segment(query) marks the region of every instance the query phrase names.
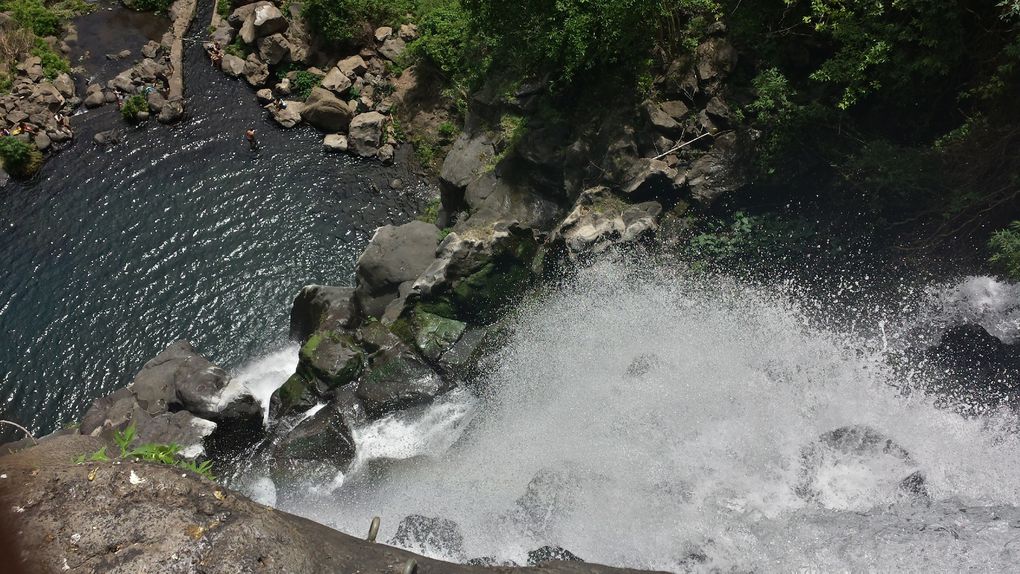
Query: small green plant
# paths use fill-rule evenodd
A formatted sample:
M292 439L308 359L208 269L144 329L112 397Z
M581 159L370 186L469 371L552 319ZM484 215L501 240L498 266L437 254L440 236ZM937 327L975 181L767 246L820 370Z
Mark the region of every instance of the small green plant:
M41 64L44 73L47 78L52 79L62 73L70 71L70 64L61 54L57 52L46 42L39 38L35 39L35 45L31 51L33 55L41 58Z
M442 205L439 197L431 199L422 212L417 218L420 221L434 224L437 222Z
M12 136L0 137L0 163L9 174L16 177L27 178L34 174L42 164L42 154L32 145Z
M1012 281L1020 281L1020 220L1013 222L1006 228L996 232L991 237L988 244L991 255L988 260L994 267Z
M217 0L216 8L218 15L223 18L227 18L231 14L232 6L230 0ZM288 12L284 11L284 15Z
M145 443L133 446L137 437L136 424L132 423L124 429L115 432L113 439L120 452L119 458L146 461L175 467L190 471L210 480L215 480L212 470L212 461L199 462L180 458L182 447L174 443ZM110 462L105 446L94 453L81 455L73 461L77 464L83 464L87 462Z
M312 89L320 85L324 76L317 74L305 70L301 70L294 73L291 83L292 93L304 101L310 94Z
M243 43L239 36L234 41L225 47L224 51L228 54L244 59L252 52L252 49L247 45Z
M139 114L144 111L148 111L148 105L145 97L139 94L134 94L127 98L122 105L121 112L123 118L132 123L139 121Z
M445 121L438 126L438 133L441 139L448 142L453 140L459 134L459 129L451 121Z

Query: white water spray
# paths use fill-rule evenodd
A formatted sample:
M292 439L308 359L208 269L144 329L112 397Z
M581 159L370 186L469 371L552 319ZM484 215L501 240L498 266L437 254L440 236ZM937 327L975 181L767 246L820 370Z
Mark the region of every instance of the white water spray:
M897 393L897 375L883 361L883 345L825 325L824 317L810 316L791 294L661 270L639 273L625 264L605 262L582 273L576 281L525 306L512 323L514 333L495 360L480 400L457 394L423 411L392 417L354 431L362 453L341 488L334 493L291 493L284 508L359 535L375 514L384 517L380 540L388 540L403 517L414 514L451 519L463 534L463 548L433 548L432 555L454 559L490 556L522 562L527 551L549 544L562 546L591 562L674 571L721 569L768 571L1004 571L1020 560L1020 441L988 419L967 419L935 407L920 393L905 399ZM832 447L842 428L876 437L877 448ZM983 307L982 322L997 324L1016 307L1000 289L998 303ZM918 471L929 499L906 492L902 483ZM966 293L955 299L955 310L974 308Z

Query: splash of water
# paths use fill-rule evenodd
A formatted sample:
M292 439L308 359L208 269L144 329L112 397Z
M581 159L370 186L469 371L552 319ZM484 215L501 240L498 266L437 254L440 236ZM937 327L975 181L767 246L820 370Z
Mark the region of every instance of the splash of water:
M936 407L922 394L900 395L898 374L884 361L883 344L830 325L823 305L805 304L794 291L701 278L658 266L654 272L607 260L524 306L512 321L512 336L493 362L482 397L454 396L425 411L388 418L356 431L362 457L337 492L289 496L284 508L359 535L375 514L384 517L381 541L393 535L401 518L414 514L453 520L463 533L463 545L433 548L432 555L456 560L485 555L522 562L527 551L547 544L560 545L589 561L678 572L716 568L767 571L812 570L944 571L1009 570L1020 556L1020 441L989 418L967 419Z
M299 346L295 343L290 343L248 362L243 365L232 374L232 380L249 390L263 408L263 424L267 424L270 400L272 395L294 372L298 364L298 354Z

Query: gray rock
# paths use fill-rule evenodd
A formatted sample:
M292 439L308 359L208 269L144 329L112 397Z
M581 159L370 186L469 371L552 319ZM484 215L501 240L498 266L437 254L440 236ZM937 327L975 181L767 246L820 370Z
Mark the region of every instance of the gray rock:
M165 101L157 118L160 123L167 124L175 123L183 118L185 110L181 99ZM148 112L141 112L138 117L142 120L141 115Z
M257 55L253 53L248 55L245 61L244 74L246 80L251 86L256 87L263 86L269 77L269 69L267 64L259 59Z
M354 381L361 373L364 363L364 356L361 349L352 338L332 331L316 331L302 347L299 354L300 364L299 371L302 369L330 389L345 385Z
M51 147L52 143L50 139L45 132L39 131L33 138L33 143L36 148L40 151L46 151Z
M327 461L342 469L346 469L355 456L356 448L351 431L342 411L335 405L329 405L298 424L277 442L273 449L273 456L278 466L288 465L298 461Z
M678 136L682 133L683 127L670 114L663 110L658 103L648 100L642 104L642 110L645 120L655 129L665 134L672 136Z
M328 90L320 87L314 87L305 103L305 108L302 113L302 117L310 124L325 131L333 133L346 131L351 123L353 114L346 104Z
M72 98L75 94L75 89L73 79L66 73L61 73L52 82L55 87L64 98Z
M360 55L355 55L344 59L337 63L336 67L342 72L350 78L359 75L364 74L368 68L366 63Z
M401 25L399 29L399 34L400 38L407 42L417 39L419 35L417 26L412 23L407 23Z
M393 33L393 28L388 26L384 26L376 29L374 33L374 37L377 42L383 42L390 37Z
M269 2L259 2L255 6L252 16L256 37L261 38L286 31L289 27L289 23L280 10L273 4Z
M106 131L99 132L94 135L93 140L97 145L107 145L119 143L120 135L114 130L108 130Z
M100 90L96 90L87 94L86 98L84 99L83 104L86 108L91 109L101 106L105 103L105 94Z
M290 45L286 38L280 32L266 37L259 39L257 43L260 56L268 65L274 65L290 60Z
M435 259L437 246L439 242L439 229L434 225L419 221L414 221L400 226L389 225L377 229L369 244L358 260L356 274L358 281L357 300L360 307L368 316L381 317L387 305L398 297L401 284L415 280Z
M263 88L256 91L256 97L258 102L264 105L269 103L273 101L274 99L272 90L268 88Z
M157 91L153 91L148 94L147 99L149 110L153 113L160 113L165 105L166 101L163 95Z
M659 103L660 108L673 119L678 122L682 121L690 111L688 106L683 101L677 100L673 100Z
M155 41L150 40L142 47L141 52L144 58L148 58L155 59L158 55L160 51L161 47L159 43Z
M268 106L271 110L273 119L282 127L287 128L291 128L299 124L303 120L302 113L304 109L304 102L286 100L286 107L278 109L273 105Z
M341 134L327 134L323 140L323 146L326 151L333 152L344 152L348 151L349 145L347 137Z
M675 189L674 180L677 175L677 171L671 168L663 161L645 158L639 158L632 163L620 188L623 193L638 199L667 198L675 195Z
M725 78L735 68L737 60L737 51L725 38L711 37L698 46L696 53L696 69L698 77L703 81Z
M444 161L440 173L440 183L443 205L449 211L454 212L462 210L464 206L464 192L468 185L482 174L495 155L495 149L488 135L484 133L473 136L463 132L457 139Z
M333 92L339 96L345 95L352 84L350 79L337 67L333 67L326 74L321 83L323 87Z
M494 172L489 171L470 183L464 192L464 202L472 213L470 218L458 224L457 229L462 232L472 227L488 226L500 221L517 221L521 227L545 232L553 229L559 222L564 210L559 204L525 181L513 181L498 177Z
M355 290L351 287L339 287L316 285L309 285L302 288L292 306L290 317L290 338L304 342L313 333L320 330L335 331L349 326L354 316L352 302Z
M379 53L386 58L392 61L397 61L406 49L406 42L399 37L391 37L385 41L379 49Z
M225 53L222 57L221 68L224 73L232 77L238 77L243 75L245 70L245 60L235 55Z
M354 152L363 157L373 157L377 155L387 117L375 111L356 115L350 122L348 141L351 148Z
M753 160L747 135L735 132L729 132L718 137L709 151L695 160L688 171L686 177L692 199L704 207L710 207L722 197L741 188L749 183L751 165Z
M392 165L394 161L395 155L395 147L391 144L387 143L379 148L378 157L381 162L385 165Z
M257 3L251 3L238 7L228 16L227 21L233 28L240 29L248 18L254 11L257 6Z
M221 19L211 33L209 37L210 41L218 43L222 48L231 44L237 34L237 30L226 20ZM156 56L148 56L153 58Z

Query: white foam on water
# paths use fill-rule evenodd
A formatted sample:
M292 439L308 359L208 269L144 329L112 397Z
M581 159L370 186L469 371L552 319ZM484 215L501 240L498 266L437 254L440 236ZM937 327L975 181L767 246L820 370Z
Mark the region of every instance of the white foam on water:
M268 423L268 413L270 400L273 393L284 384L289 377L294 374L298 363L298 351L300 347L295 343L288 343L280 348L251 360L240 367L232 375L232 382L240 384L247 388L261 405L263 410L263 424Z
M795 292L700 277L664 267L648 270L606 260L523 307L512 322L513 334L497 356L479 400L462 391L419 411L398 414L355 430L359 459L339 489L328 493L296 493L285 508L361 536L374 515L383 517L380 541L390 538L402 518L413 513L455 520L464 536L463 558L489 555L523 562L527 551L549 544L561 546L591 562L680 572L690 570L955 572L1011 570L1020 558L1020 440L1009 431L1011 417L970 419L933 407L931 399L916 393L906 398L897 392L898 375L884 361L883 344L826 324L824 306L801 302ZM977 317L1008 336L1017 286L976 278L933 294L955 321ZM909 453L909 460L872 453L843 453L805 471L804 450L830 431L846 427L872 429ZM923 473L931 504L905 495L898 483L916 469ZM812 477L813 495L797 492L807 471Z

